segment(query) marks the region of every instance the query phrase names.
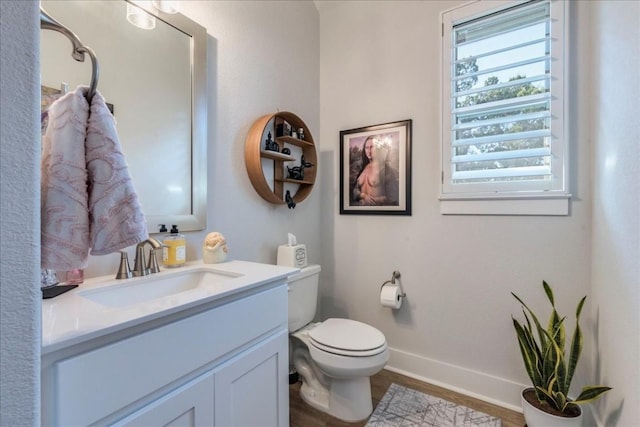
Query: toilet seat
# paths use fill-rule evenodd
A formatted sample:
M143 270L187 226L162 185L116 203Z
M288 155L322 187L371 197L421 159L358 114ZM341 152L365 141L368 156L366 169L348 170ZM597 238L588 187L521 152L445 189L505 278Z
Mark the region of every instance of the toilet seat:
M355 357L366 357L376 355L382 352L386 349L386 341L384 336L380 331L373 327L364 323L348 319L331 318L326 320L312 329L308 331L309 341L312 345L320 350L339 355Z

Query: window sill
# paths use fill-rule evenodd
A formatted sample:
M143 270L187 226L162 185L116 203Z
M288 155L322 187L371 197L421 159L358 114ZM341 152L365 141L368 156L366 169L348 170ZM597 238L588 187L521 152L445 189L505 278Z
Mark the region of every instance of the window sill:
M487 197L477 198L454 196L440 196L441 215L513 215L536 216L569 216L569 206L570 194L564 194L555 196L544 196L538 197L532 196L526 197L497 197L493 198Z

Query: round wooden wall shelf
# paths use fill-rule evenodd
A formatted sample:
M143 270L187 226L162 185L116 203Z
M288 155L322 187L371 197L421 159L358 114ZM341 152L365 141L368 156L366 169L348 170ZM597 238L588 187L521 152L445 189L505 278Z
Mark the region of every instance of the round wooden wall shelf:
M297 190L292 186L291 195L295 204L303 201L310 193L315 182L317 167L317 158L315 146L312 135L306 124L297 116L290 112L279 112L263 116L254 122L250 129L245 142L245 164L250 181L257 192L264 200L274 204L286 204L285 197L285 184L297 184ZM304 156L304 161L313 165L304 168L302 179L293 179L288 177L287 167L301 166L302 156ZM273 188L267 181L262 165L262 159L268 159L273 161ZM278 147L278 151L265 149L263 138L269 131ZM285 122L289 124L294 132L302 128L304 132L303 138L292 137L286 129ZM300 156L281 153L288 146L299 147L301 152Z

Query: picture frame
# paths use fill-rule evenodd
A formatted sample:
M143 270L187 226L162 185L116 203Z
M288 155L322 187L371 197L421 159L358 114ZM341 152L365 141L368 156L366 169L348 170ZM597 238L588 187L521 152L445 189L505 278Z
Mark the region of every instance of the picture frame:
M367 215L411 215L411 159L412 119L399 121L340 131L340 214Z

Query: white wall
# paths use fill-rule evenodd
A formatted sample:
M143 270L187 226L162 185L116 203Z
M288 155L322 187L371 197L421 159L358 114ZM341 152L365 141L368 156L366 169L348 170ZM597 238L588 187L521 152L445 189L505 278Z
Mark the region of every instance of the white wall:
M591 29L593 36L590 41L593 48L593 91L592 106L593 160L592 287L594 324L588 331L591 339L599 344L594 350L594 380L615 387L597 404L601 426L637 426L640 419L640 270L640 192L639 175L640 156L638 137L640 133L639 117L640 111L640 3L627 1L609 2L593 2Z
M0 1L0 8L0 208L0 311L0 426L39 426L39 378L40 374L41 300L39 285L39 198L34 196L39 188L39 86L37 70L39 66L37 12L38 2L14 2Z
M220 231L226 236L232 258L275 263L277 246L286 242L287 231L295 233L302 244L306 242L311 262L320 262L320 195L317 189L304 201L291 210L284 205L270 205L259 196L250 183L244 164L244 142L250 126L260 116L278 111L291 111L303 119L317 140L319 133L319 19L317 11L311 2L285 1L240 1L203 3L195 1L185 13L207 28L212 37L209 90L213 104L209 103L209 160L208 213L209 229ZM200 246L205 233L197 240Z
M284 1L184 1L180 2L181 12L207 29L209 66L208 143L208 225L205 231L187 233L187 260L201 259L201 245L208 231L220 231L227 239L231 258L275 264L277 245L286 243L287 233L292 231L301 243L306 243L311 263L320 263L320 194L316 187L310 196L290 211L285 205L273 205L263 200L252 187L245 168L244 157L245 138L252 123L260 116L278 111L290 111L302 118L309 127L315 140L319 140L319 20L318 13L312 2ZM120 258L116 255L92 257L85 275L115 274ZM134 248L129 248L131 261Z
M536 310L549 313L541 283L543 278L553 286L559 308L571 315L579 299L590 290L590 151L587 131L576 123L585 123L589 112L582 107L575 108L571 123L573 156L571 215L566 217L444 216L439 213L438 190L440 171L439 156L440 98L440 12L463 2L451 1L345 1L320 6L320 61L322 190L323 208L323 257L322 310L324 316L348 316L371 324L383 331L392 350L389 366L519 409L521 388L527 383L510 317L520 315L520 307L509 293L514 291ZM413 216L399 217L339 215L339 130L413 118ZM378 303L380 285L399 269L408 300L397 313L383 308ZM573 93L571 101L574 106L588 105L588 81L577 71L571 82ZM581 40L571 62L578 66L585 61ZM587 26L573 23L578 38L585 38Z

